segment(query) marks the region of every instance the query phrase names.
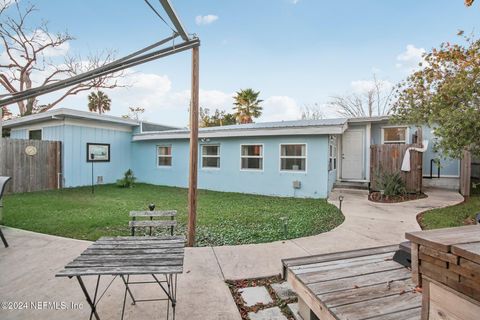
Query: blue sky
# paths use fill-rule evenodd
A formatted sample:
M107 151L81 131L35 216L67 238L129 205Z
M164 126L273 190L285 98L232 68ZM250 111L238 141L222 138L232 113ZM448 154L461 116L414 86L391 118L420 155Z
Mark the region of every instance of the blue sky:
M343 1L293 0L171 0L189 33L197 33L201 40L201 106L231 110L231 97L236 90L249 87L259 90L264 101L265 112L260 121L297 119L303 105L325 104L332 95L361 90L374 71L380 78L393 84L405 78L417 62L423 49L429 49L445 41L456 41L456 32L460 29L470 32L480 29L480 3L470 8L465 7L462 0ZM33 2L38 6L35 18L48 20L51 32L67 30L78 39L69 43L68 52L85 54L107 48L118 50L119 57L169 35L170 31L150 10L143 1L109 0L56 1L38 0ZM111 115L125 114L128 106L137 105L147 109L144 119L176 125L185 125L187 121L188 92L190 84L190 53L182 53L132 69L132 86L127 89L119 89L108 92L113 101ZM86 110L86 96L82 95L66 99L62 106ZM204 24L197 24L198 16L204 17L210 15L214 18L203 18ZM326 116L335 116L334 110L324 109ZM149 0L160 9L159 1Z

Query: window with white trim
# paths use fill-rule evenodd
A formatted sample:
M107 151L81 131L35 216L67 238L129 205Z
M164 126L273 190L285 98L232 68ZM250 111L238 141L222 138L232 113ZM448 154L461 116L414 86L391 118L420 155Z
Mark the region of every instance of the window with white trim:
M220 168L220 145L202 145L202 168Z
M241 170L263 170L263 145L241 145Z
M280 144L280 171L293 171L302 172L306 171L306 144Z
M170 145L159 145L161 146L157 146L157 165L160 167L171 167L172 165L172 146Z
M385 127L383 128L382 129L382 136L383 144L406 144L407 142L407 127Z
M335 136L330 136L329 139L329 171L336 170L337 168L337 137Z

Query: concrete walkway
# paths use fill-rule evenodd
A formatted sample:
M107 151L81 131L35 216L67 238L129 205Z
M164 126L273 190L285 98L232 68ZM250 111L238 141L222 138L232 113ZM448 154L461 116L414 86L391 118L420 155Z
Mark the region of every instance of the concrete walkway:
M285 241L252 245L194 248L186 248L185 273L179 277L177 319L241 319L224 280L260 277L281 273L281 259L285 258L391 244L403 241L405 231L420 230L415 218L418 213L429 209L453 205L464 200L458 193L444 190L432 189L427 191L429 198L397 204L380 204L369 202L364 192L345 190L337 190L330 196L330 202L338 205L337 199L341 193L344 197L342 209L346 218L344 223L332 231L314 236ZM24 301L59 302L83 304L82 310L3 310L0 305L0 319L87 319L89 312L82 293L75 279L54 278L54 274L86 248L91 242L57 237L9 228L5 228L4 232L11 246L7 250L0 246L0 301ZM123 293L123 286L120 280L116 280L99 305L98 312L103 319L119 318ZM164 306L157 303L148 303L127 307L126 319L142 319L161 318ZM157 290L141 287L136 295L145 298L156 294ZM90 289L93 285L93 277L86 283ZM109 283L105 280L104 286Z

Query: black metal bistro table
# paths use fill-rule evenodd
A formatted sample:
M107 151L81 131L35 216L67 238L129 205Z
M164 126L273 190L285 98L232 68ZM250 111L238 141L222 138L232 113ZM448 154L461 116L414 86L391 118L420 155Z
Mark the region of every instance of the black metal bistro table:
M125 287L121 318L123 319L127 295L132 299L132 303L152 301L167 301L167 319L169 318L171 305L173 319L175 319L175 313L177 286L177 275L183 272L185 238L176 236L155 237L147 236L126 237L102 237L85 250L81 255L65 266L55 277L61 277L76 278L82 290L91 309L90 318L94 317L99 320L100 318L97 312L97 305L112 283L117 277L123 280ZM166 296L162 298L146 299L141 300L135 299L130 289L131 285L155 283L162 289ZM89 293L82 278L86 276L96 276L96 284L93 295ZM98 293L101 276L114 276L102 293ZM131 281L130 277L136 275L152 275L152 281Z

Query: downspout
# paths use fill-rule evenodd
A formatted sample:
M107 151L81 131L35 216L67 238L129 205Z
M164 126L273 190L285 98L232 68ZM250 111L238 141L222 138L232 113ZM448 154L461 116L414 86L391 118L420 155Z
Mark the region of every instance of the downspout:
M368 123L366 126L366 146L365 150L366 154L365 172L365 179L368 181L370 181L370 163L371 157L370 153L371 143L371 123Z

